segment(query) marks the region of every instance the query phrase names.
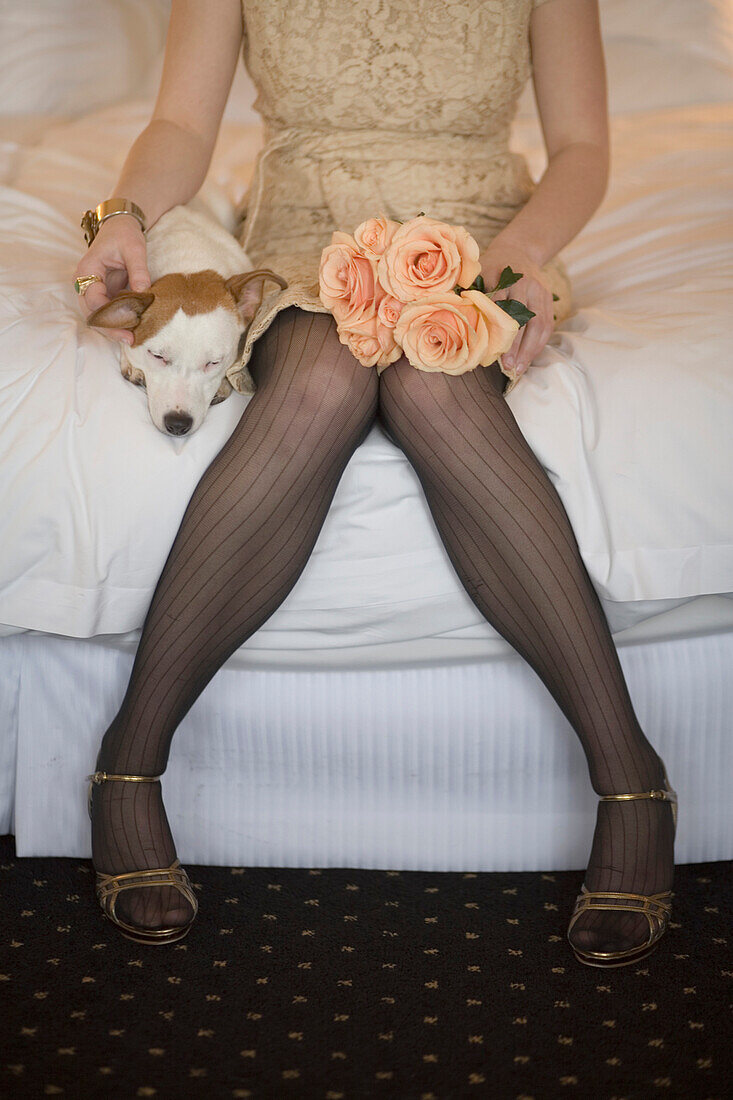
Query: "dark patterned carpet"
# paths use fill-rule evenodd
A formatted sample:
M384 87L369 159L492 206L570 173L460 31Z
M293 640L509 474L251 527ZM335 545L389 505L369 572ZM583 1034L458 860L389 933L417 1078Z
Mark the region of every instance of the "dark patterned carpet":
M214 1098L354 1100L365 1097L435 1100L463 1098L645 1100L649 1097L726 1100L731 1090L731 863L687 865L676 870L673 926L652 956L635 966L606 972L576 963L564 934L582 873L475 874L343 869L187 868L199 892L200 913L190 935L178 945L147 947L128 942L103 918L94 897L91 863L65 859L15 859L12 837L0 841L2 1067L0 1093L3 1097Z

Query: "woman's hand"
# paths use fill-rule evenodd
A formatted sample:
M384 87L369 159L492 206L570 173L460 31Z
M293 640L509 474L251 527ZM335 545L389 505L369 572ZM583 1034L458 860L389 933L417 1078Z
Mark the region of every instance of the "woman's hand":
M85 317L127 288L136 291L147 289L151 282L147 264L146 241L139 222L133 215L120 214L109 218L101 226L93 242L78 264L75 273L75 278L96 274L105 281L92 283L83 294L78 296L80 308ZM134 343L134 335L130 330L105 328L97 330L113 340Z
M509 368L516 366L517 377L522 374L546 344L554 328L554 303L551 289L542 270L522 248L502 244L496 247L491 243L479 256L484 282L487 289L496 285L504 268L510 265L513 271L522 273L522 278L511 286L489 295L494 302L511 298L520 301L536 314L528 323L522 326L509 350L502 357L502 364Z

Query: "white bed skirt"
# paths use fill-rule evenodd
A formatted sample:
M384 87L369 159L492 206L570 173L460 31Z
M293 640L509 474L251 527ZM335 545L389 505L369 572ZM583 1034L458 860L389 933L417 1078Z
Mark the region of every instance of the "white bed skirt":
M178 729L162 788L179 855L184 864L486 871L583 869L589 854L597 805L578 740L544 685L517 654L488 661L422 668L274 671L223 666L198 699ZM93 769L100 737L119 707L132 667L132 654L92 640L21 634L0 639L2 742L0 828L15 833L18 856L91 856L84 776ZM733 736L733 631L624 646L618 650L638 717L664 759L680 802L676 862L733 859Z

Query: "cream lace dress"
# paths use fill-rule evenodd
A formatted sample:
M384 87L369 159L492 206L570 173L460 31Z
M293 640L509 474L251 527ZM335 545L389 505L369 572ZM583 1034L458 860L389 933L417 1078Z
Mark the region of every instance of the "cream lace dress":
M247 334L241 357L228 371L229 382L241 393L253 393L256 387L246 366L254 343L281 309L296 305L308 311L328 313L317 294L320 255L335 229L351 232L364 219L382 212L402 222L423 211L438 219L465 226L483 250L527 201L535 187L524 156L509 151L509 132L519 96L531 74L529 20L541 0L243 0L244 62L258 92L254 105L265 121L265 143L257 158L250 187L242 203L237 236L255 266L269 267L289 281L286 291L270 283ZM563 261L557 256L542 268L554 293L557 324L571 312L571 286ZM518 382L508 371L508 394Z

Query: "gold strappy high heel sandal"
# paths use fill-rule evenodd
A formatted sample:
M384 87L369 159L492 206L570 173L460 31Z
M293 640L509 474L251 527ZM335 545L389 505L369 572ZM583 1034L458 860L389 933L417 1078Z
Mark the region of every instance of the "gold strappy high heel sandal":
M668 927L671 917L671 890L651 895L606 891L588 891L583 883L567 930L567 937L578 961L587 965L599 967L618 967L637 962L648 955L656 946ZM643 913L647 918L649 925L649 937L646 943L623 951L613 952L596 952L577 947L570 938L571 930L582 913L594 910ZM600 796L600 801L623 801L647 798L671 802L675 836L677 823L677 794L670 786L666 771L662 764L665 785L664 789L638 793ZM611 903L611 899L616 899L616 904Z
M123 935L137 942L149 944L169 944L182 939L188 932L198 912L198 902L187 874L177 858L170 867L130 872L115 875L96 872L96 895L105 916L121 930ZM194 914L186 925L157 929L143 929L127 923L117 916L115 911L118 894L124 890L152 886L174 886L190 904ZM91 819L93 786L107 781L152 782L158 781L162 776L135 776L107 773L103 771L98 771L86 777L89 781L88 796L88 811Z

